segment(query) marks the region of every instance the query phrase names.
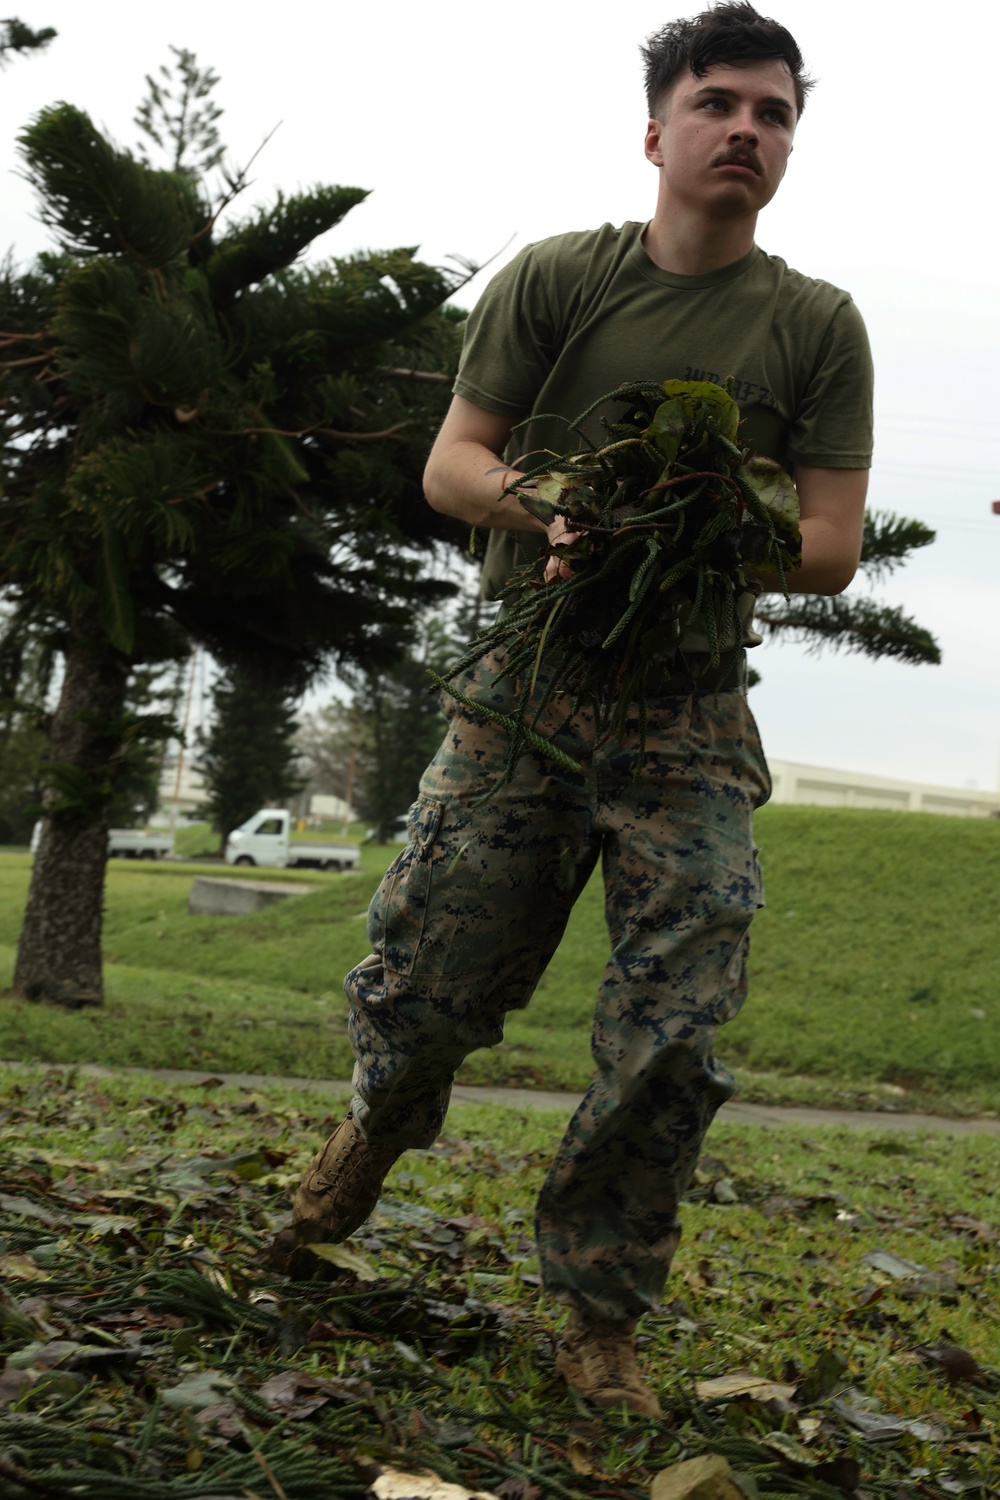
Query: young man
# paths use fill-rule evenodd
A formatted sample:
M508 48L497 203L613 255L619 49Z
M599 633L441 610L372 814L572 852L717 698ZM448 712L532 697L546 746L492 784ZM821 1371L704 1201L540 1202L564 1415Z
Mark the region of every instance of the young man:
M592 716L555 697L540 727L584 767L578 776L533 753L522 758L513 782L480 807L506 761L505 734L483 716L451 703L449 733L423 780L408 843L374 898L368 922L373 953L346 978L356 1063L352 1111L307 1171L276 1255L294 1261L300 1245L349 1235L373 1210L385 1174L402 1149L429 1146L441 1128L455 1071L468 1051L500 1041L505 1011L525 1005L598 858L602 858L611 946L591 1034L597 1075L569 1126L540 1194L535 1228L546 1293L571 1309L556 1368L587 1400L655 1415L661 1408L635 1363L635 1321L657 1302L679 1238L677 1211L711 1119L734 1085L712 1050L718 1026L735 1015L744 997L747 927L762 897L750 818L770 792L767 770L745 694L744 648L759 641L746 617L720 671L705 674L705 639L683 641L685 670L668 663L648 711L641 765L637 724L622 737L596 743ZM570 536L562 519L545 528L507 491L518 478L517 454L566 447L566 427L534 412L573 418L623 381L681 379L734 380L748 444L792 470L800 501L803 559L792 588L834 595L849 583L858 561L871 442L871 371L863 325L846 293L800 275L754 246L755 221L782 181L808 85L797 46L786 30L745 4L725 4L659 31L644 48L649 109L644 151L658 173L657 207L650 222L569 234L529 247L496 277L471 317L455 398L428 461L424 485L431 506L491 530L486 575L497 586L528 553L550 546L549 577L568 566L558 555ZM514 697L511 684L495 683L495 666L477 668L461 686L469 697L503 707ZM506 455L512 425L531 419Z

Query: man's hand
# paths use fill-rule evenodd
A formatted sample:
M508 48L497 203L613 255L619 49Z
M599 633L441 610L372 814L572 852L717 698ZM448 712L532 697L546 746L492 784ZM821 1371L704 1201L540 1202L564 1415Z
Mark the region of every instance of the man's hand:
M567 529L568 521L566 517L559 516L545 528L550 547L568 547L582 534ZM557 557L549 557L546 562L544 577L546 583L554 583L572 575L572 564L567 560Z
M425 495L432 509L459 518L474 526L507 528L514 531L541 533L545 529L542 522L525 510L515 493L507 493L507 487L519 478L517 468L506 465L500 456L506 446L513 419L483 409L459 396L455 396L429 456L424 475Z

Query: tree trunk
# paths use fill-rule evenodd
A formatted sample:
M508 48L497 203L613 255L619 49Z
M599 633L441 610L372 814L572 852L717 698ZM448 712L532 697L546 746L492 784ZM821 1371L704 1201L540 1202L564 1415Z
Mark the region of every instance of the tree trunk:
M46 792L42 836L35 858L14 976L14 993L27 999L76 1006L103 1004L101 938L108 839L108 797L115 778L115 761L121 746L121 719L128 676L127 662L104 643L81 629L74 632L74 643L67 653L60 701L52 720L48 760L68 774Z

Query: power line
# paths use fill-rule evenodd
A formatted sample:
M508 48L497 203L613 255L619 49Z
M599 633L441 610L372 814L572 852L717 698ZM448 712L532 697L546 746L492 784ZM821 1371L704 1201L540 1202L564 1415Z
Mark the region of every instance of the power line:
M949 469L942 466L898 464L890 460L876 460L872 473L910 479L925 479L938 484L951 482L955 484L988 486L993 489L1000 487L1000 464L995 470Z
M927 523L932 523L937 527L955 528L970 531L980 531L1000 539L1000 524L993 525L987 521L979 521L965 517L943 516L924 512L920 515L913 518Z
M926 429L928 425L939 425L958 428L984 428L1000 438L1000 425L994 420L989 419L944 417L929 415L916 415L912 413L906 414L875 414L876 425L896 425L919 431Z

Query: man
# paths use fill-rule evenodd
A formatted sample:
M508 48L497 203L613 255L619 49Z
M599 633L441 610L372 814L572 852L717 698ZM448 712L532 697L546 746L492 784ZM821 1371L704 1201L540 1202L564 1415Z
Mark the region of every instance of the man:
M599 856L602 860L612 949L598 999L591 1042L598 1074L569 1126L539 1197L535 1229L546 1293L570 1309L556 1369L589 1401L657 1415L661 1408L635 1362L635 1321L657 1303L679 1236L677 1210L711 1119L734 1085L712 1050L717 1027L736 1013L744 997L747 927L762 897L750 818L771 787L746 695L743 646L758 642L747 617L714 675L696 629L682 642L684 669L668 664L648 705L641 765L637 719L622 736L598 741L591 716L556 695L538 727L584 768L571 774L535 752L522 758L513 782L482 804L506 762L506 734L482 715L451 703L449 733L422 782L408 845L387 874L368 915L373 953L346 978L356 1063L352 1111L307 1171L277 1255L352 1233L374 1208L384 1176L402 1149L429 1146L441 1128L455 1070L470 1049L500 1041L505 1011L525 1005ZM518 503L518 455L568 446L567 427L536 412L572 419L624 380L732 379L749 445L793 471L801 512L803 559L792 588L834 595L851 581L859 556L871 438L871 373L864 328L846 293L801 276L754 246L755 221L782 181L808 86L794 39L747 4L728 3L657 32L644 48L649 109L644 151L658 173L657 207L649 223L564 235L528 248L496 277L472 315L453 403L428 461L424 486L431 506L490 530L486 575L500 585L518 560L548 545L550 578L572 565L558 554L573 538L560 518L546 528ZM470 673L465 695L504 709L516 695L490 663ZM511 427L531 417L509 452Z

